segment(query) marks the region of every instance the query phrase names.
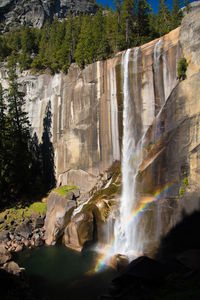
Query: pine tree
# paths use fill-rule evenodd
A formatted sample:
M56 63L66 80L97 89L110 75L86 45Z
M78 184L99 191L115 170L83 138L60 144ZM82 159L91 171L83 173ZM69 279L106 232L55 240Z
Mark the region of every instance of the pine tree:
M135 31L136 35L136 45L141 45L141 43L144 43L148 41L149 39L150 34L149 23L149 19L150 7L146 0L138 0L137 4L136 13Z
M189 13L191 9L190 2L189 0L185 0L184 2L183 0L183 4L185 8L184 10L185 10L187 14Z
M174 0L173 3L171 17L170 25L170 29L172 30L176 28L180 25L183 15L181 10L180 9L180 4L178 0Z
M92 21L93 27L92 25L93 30L93 34L94 52L94 60L100 60L104 59L109 56L110 52L110 49L105 28L105 19L103 15L101 10L99 10L94 17Z
M8 146L6 138L7 138L6 125L6 106L4 97L4 93L1 83L0 86L0 197L2 200L5 196L7 188L6 185L7 175L8 175L6 171L7 171L8 157L7 152L7 148Z
M170 12L166 4L166 1L164 0L159 0L158 15L157 13L156 22L156 29L159 35L160 36L164 35L170 31Z
M125 33L126 43L127 47L130 47L132 39L134 38L133 35L134 35L133 26L135 22L136 10L136 4L137 4L136 0L124 0L122 6L122 17L123 15Z
M25 94L20 91L20 86L17 81L16 68L14 65L10 65L8 73L9 77L9 88L7 96L8 110L7 118L9 126L7 129L8 135L8 140L10 141L9 156L10 163L9 166L9 182L10 192L16 194L20 193L25 192L28 187L30 171L29 166L30 166L31 158L29 148L30 136L29 125L30 127L27 114L24 110L25 100Z

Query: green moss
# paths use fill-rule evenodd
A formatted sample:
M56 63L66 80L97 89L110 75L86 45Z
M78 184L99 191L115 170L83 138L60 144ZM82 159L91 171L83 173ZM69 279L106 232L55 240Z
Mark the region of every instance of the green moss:
M146 146L146 150L149 152L151 149L153 145L153 142L151 142Z
M64 197L67 193L76 189L78 188L75 186L62 186L58 188L53 190L53 192L58 194Z
M3 212L0 213L0 217L4 217L6 215L7 217L3 224L0 224L0 231L4 230L3 229L2 227L6 224L8 227L9 230L12 226L13 220L15 224L16 223L19 224L23 223L24 219L32 217L34 213L37 213L38 215L42 214L46 214L46 208L47 210L46 203L40 202L36 202L22 209L19 204L19 206L8 209Z
M179 189L179 196L182 196L186 190L187 187L189 183L188 181L188 177L186 177L182 180L182 184Z
M40 202L36 202L32 204L31 203L31 207L30 205L28 212L27 210L26 213L31 213L29 212L33 211L39 214L46 214L46 212L47 208L46 203Z

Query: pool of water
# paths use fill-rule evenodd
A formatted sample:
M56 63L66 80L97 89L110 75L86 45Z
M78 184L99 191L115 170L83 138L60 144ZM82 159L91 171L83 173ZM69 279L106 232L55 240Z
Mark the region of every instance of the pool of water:
M26 271L30 278L31 288L37 296L39 300L61 300L72 300L92 300L99 299L100 295L105 294L109 283L115 274L113 270L107 269L100 273L90 274L90 272L94 267L98 255L93 251L88 250L80 253L66 248L62 245L56 245L58 246L48 247L44 246L30 250L25 250L20 253L17 259L18 264L22 267L25 267Z

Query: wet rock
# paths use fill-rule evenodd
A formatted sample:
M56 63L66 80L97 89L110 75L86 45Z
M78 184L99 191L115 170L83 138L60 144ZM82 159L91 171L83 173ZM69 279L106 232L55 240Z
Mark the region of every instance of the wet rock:
M0 264L3 264L10 260L12 256L10 252L6 249L6 245L3 243L1 243L0 246Z
M110 266L118 271L120 271L124 269L124 268L128 266L129 263L128 258L126 255L117 254L113 256L110 260L109 264Z
M94 227L93 223L94 221L92 212L86 212L82 213L78 213L71 221L67 226L65 229L63 237L63 242L65 246L69 247L78 251L82 250L85 243L93 240L94 236Z
M35 234L33 238L34 242L34 246L37 247L42 246L43 245L43 241L40 236L39 234Z
M3 265L2 269L3 269L9 273L15 275L19 276L20 274L24 269L19 267L19 266L16 262L12 261L10 262L8 262Z
M22 224L17 227L16 232L17 234L22 236L23 237L27 239L30 237L31 237L32 233L32 227L30 223L28 222L30 221L26 221L26 222Z

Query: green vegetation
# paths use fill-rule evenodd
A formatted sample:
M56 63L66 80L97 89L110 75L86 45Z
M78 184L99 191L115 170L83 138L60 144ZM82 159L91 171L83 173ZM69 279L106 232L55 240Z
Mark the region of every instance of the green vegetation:
M181 82L181 80L185 80L186 78L186 73L188 64L186 59L184 58L183 58L179 60L177 70L178 74L178 78Z
M61 22L56 19L51 23L47 22L42 29L37 29L27 26L22 26L17 29L7 33L0 35L0 61L9 61L12 57L19 65L21 70L31 69L36 72L41 72L48 71L52 74L62 71L66 73L71 63L75 62L81 67L98 60L103 60L111 56L118 51L143 44L166 33L180 25L182 14L180 11L180 4L178 0L174 0L172 13L170 12L164 0L160 0L157 15L154 14L150 6L146 0L114 0L115 10L109 9L105 13L100 5L95 16L87 15L82 15L78 16L68 15L67 22L65 19Z
M29 208L30 213L31 211L35 212L40 215L42 214L46 214L46 210L47 208L46 203L40 202L36 202L32 204L31 204Z
M8 229L11 228L13 223L22 224L25 218L29 218L34 215L36 214L40 215L42 214L46 214L46 210L47 208L46 203L40 202L34 202L36 203L32 203L30 206L26 206L25 208L20 207L20 205L17 206L6 210L0 213L0 218L4 218L6 215L6 221L5 219L4 224L0 224L0 231L3 230L2 226L6 224L8 227Z
M187 187L189 183L188 181L188 177L187 176L183 178L185 179L182 180L182 183L179 189L179 196L182 196L186 190Z
M61 186L58 188L53 190L53 192L58 194L64 197L66 194L78 188L75 186Z
M21 87L17 80L16 67L16 59L12 54L8 59L7 68L8 66L9 88L5 91L0 84L0 200L1 198L0 206L4 207L11 202L16 202L16 199L26 195L32 196L33 195L45 194L55 186L54 166L53 147L51 140L51 102L48 103L46 109L45 116L43 120L43 130L42 141L39 145L36 133L31 138L30 129L30 125L28 119L28 114L24 111L25 99L25 94L21 91Z

